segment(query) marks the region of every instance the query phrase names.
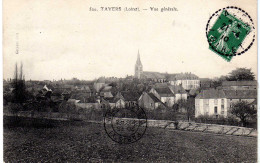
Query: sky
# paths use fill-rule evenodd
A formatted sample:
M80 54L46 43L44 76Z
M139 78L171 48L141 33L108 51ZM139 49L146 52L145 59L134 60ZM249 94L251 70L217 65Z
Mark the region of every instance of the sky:
M4 0L3 18L4 24L3 45L4 79L13 77L14 73L15 63L23 63L23 67L26 80L47 80L70 79L74 77L85 80L91 80L102 76L113 77L124 77L127 75L134 75L134 68L137 57L138 50L139 50L144 71L152 71L172 73L191 72L202 78L211 78L227 74L231 71L239 67L251 68L253 72L257 75L257 42L243 55L234 57L231 62L227 62L219 56L210 50L207 42L205 30L208 19L214 12L221 8L232 5L240 7L249 13L255 23L257 19L257 14L256 1L251 0L247 2L240 0L229 0L231 1L219 0L210 1L202 0L185 0L187 1L175 0L99 0L94 1L86 0L75 0L71 1L65 0L40 0L36 1L30 0L14 0L12 1ZM140 12L136 12L100 11L100 7L139 7ZM150 11L150 7L176 7L179 11L165 12L154 12ZM99 9L98 12L89 11L90 7Z

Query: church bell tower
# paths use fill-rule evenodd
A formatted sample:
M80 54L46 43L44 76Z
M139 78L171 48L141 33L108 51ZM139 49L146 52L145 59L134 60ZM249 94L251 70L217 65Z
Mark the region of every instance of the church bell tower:
M140 59L139 49L138 51L138 53L137 60L135 66L135 78L136 78L140 79L142 75L143 71L143 67Z

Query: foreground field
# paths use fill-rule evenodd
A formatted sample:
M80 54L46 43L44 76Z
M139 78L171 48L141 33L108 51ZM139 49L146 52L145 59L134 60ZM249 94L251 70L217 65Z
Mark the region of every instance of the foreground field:
M201 161L206 162L256 162L257 155L256 146L257 139L249 137L230 136L201 133L154 128L148 128L142 139L135 143L127 145L121 145L114 142L106 135L102 124L82 122L64 123L59 122L55 127L17 127L4 127L4 162L59 162L120 162L148 162L152 161L159 162L171 162L175 161L180 162L196 162Z

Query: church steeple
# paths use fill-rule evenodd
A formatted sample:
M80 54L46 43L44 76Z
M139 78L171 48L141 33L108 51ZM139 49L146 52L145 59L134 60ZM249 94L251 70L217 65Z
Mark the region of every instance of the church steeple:
M136 60L136 65L141 65L142 67L142 64L140 58L139 50L138 49L137 61Z
M138 51L137 60L135 66L135 77L139 79L140 79L143 72L143 67L141 62L139 50Z

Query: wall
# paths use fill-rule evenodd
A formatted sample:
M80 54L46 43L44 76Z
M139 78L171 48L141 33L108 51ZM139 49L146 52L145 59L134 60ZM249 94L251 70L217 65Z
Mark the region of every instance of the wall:
M146 109L152 110L156 108L157 107L159 106L156 106L154 102L146 92L142 94L138 101L138 105L141 107L145 108ZM152 103L152 107L151 105Z
M164 104L166 101L166 103L168 107L172 107L175 101L175 98L173 97L161 97L161 100Z
M196 118L201 115L205 115L214 116L216 115L215 112L215 105L217 108L217 115L220 115L226 117L227 117L228 111L228 102L226 98L218 98L220 99L195 99L195 116ZM223 99L224 101L224 113L222 114L221 104L221 100ZM204 105L206 104L206 100L210 101L209 102L208 105ZM217 104L215 104L215 100L217 100Z
M94 87L97 92L99 92L100 88L106 84L104 83L94 83Z
M180 83L185 90L188 90L200 87L200 81L198 80L178 80L174 81L170 81L170 84L173 85L180 85Z
M150 93L153 93L155 97L156 96L159 100L160 99L162 98L160 96L154 88L153 87L150 91Z
M125 101L121 99L120 99L115 103L115 107L118 108L124 108L125 106Z
M178 100L182 99L187 100L187 94L186 93L184 94L175 94L175 104Z
M178 122L177 126L176 126L174 121L160 120L151 120L139 119L138 120L143 121L147 121L147 126L150 127L157 127L167 129L171 129L173 130L177 128L179 130L189 131L204 132L219 134L233 135L242 136L246 136L257 137L257 130L250 128L234 126L223 125L209 124L200 123L188 122ZM105 119L101 118L102 120L94 121L96 120L88 120L84 118L87 118L83 115L77 115L57 113L45 112L19 112L17 115L21 117L41 118L60 120L68 120L72 118L75 118L85 120L88 122L99 123L104 123L101 121ZM13 114L9 113L4 113L4 116L14 116ZM126 118L125 118L123 119L137 120L138 119ZM139 127L145 127L145 122L144 124Z

